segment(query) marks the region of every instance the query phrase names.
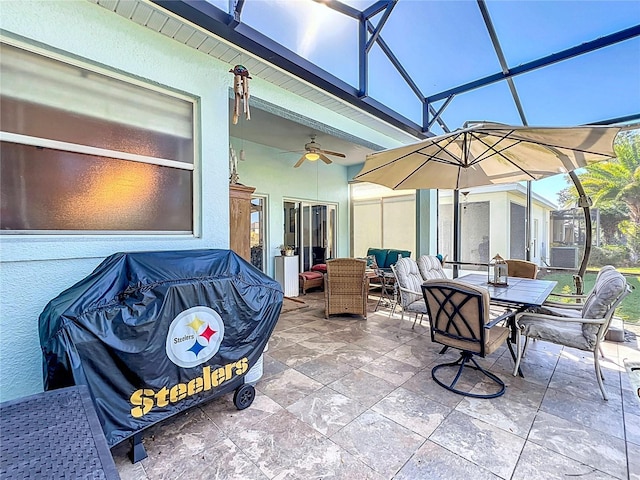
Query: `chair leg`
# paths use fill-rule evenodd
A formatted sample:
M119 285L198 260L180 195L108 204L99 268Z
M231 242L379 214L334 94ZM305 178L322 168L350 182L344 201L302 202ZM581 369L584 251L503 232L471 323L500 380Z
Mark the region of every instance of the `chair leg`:
M416 314L414 320L414 322L412 326L412 329L414 329L417 321L418 319L418 314L420 317L420 325L422 325L423 319L423 314L417 313Z
M507 345L515 365L517 358L513 348L510 340L507 340ZM524 376L518 364L518 369L517 367L514 371L514 376L519 375L519 376L524 378Z
M513 372L513 376L517 376L519 371L520 371L520 364L523 352L522 351L521 343L522 341L522 336L521 334L518 330L516 333L516 349L517 353L515 361L514 371Z
M463 351L457 361L438 365L431 370L433 380L441 386L446 389L460 395L483 399L495 398L504 394L505 390L505 384L499 377L481 367L475 360L472 353ZM460 378L465 367L467 367L481 372L500 387L497 392L490 394L476 394L456 389L455 386ZM453 367L458 365L458 370L452 382L448 385L437 378L436 373L439 369L447 367ZM473 365L467 365L470 361Z
M608 399L603 383L603 379L604 379L599 362L598 353L598 349L594 349L594 363L595 371L598 383L603 396L603 398L606 402Z

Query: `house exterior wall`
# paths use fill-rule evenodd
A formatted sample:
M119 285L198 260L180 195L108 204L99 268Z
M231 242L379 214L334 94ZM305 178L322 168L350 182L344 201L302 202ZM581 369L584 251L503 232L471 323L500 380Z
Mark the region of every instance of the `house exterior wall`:
M49 300L87 275L106 257L116 252L213 248L229 248L228 169L229 135L228 129L230 73L229 65L131 22L92 3L84 1L30 1L3 2L0 26L4 37L128 75L198 98L196 148L198 155L195 178L196 226L197 235L68 235L0 236L0 402L42 391L42 371L38 332L38 317ZM284 195L314 198L317 189L309 187L309 165L298 172L284 164L275 173L267 166L280 164L274 152L267 152L270 164L240 167L241 182L258 187L258 192L268 194L271 207L269 248L279 245L278 225L282 226L278 205ZM399 142L257 78L252 81L252 94L273 103L387 147L397 146ZM348 192L345 167L338 167L324 173L324 182L319 183L317 197L338 203L340 223L339 253L348 255ZM277 172L286 172L287 180Z
M254 194L267 196L267 235L265 239L266 261L266 273L273 277L275 256L280 254L279 246L283 243L284 233L284 218L283 199L293 199L312 202L337 204L338 229L337 248L338 256L345 257L350 255L349 240L349 202L347 182L347 167L336 164L327 165L320 161L312 162L305 161L299 168L292 168L300 157L300 153L284 153L279 150L251 142L232 139L235 151L245 150L246 161L238 162L238 173L242 184L257 188Z

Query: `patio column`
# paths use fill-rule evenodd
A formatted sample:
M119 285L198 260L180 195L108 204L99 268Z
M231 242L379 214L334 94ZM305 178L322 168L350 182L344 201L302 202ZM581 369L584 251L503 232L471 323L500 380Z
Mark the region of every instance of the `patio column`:
M438 201L437 194L437 190L416 190L416 258L422 255L436 255L438 246L437 243L437 205Z

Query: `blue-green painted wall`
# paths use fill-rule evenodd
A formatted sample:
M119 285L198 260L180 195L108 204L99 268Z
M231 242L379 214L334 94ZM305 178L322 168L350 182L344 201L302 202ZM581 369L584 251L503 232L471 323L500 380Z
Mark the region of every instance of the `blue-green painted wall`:
M90 2L82 0L0 1L0 26L4 38L36 46L46 54L78 59L192 96L197 100L197 148L199 155L196 172L197 235L193 236L99 236L20 236L0 235L0 402L42 391L42 372L38 333L38 317L48 301L87 275L108 255L121 251L173 250L207 248L229 248L228 190L228 93L232 78L229 65L134 23ZM310 164L294 170L295 157L282 156L276 151L257 146L245 146L248 160L240 165L241 182L257 187L257 192L269 195L269 271L273 270L272 257L281 241L283 196L335 202L339 205L339 255L348 255L348 194L346 168L334 165ZM398 146L398 141L255 77L251 83L252 95L385 147Z
M292 168L300 157L300 153L287 153L268 147L250 142L232 139L232 143L238 153L242 148L245 152L246 161L238 161L238 173L242 184L256 188L255 194L267 194L267 236L265 240L267 273L273 276L274 262L274 255L280 255L279 245L283 243L284 233L284 218L283 203L284 199L295 199L325 203L335 203L338 207L338 231L337 248L338 256L349 256L349 203L347 181L347 167L334 164L327 165L320 161L312 162L304 162L299 168Z

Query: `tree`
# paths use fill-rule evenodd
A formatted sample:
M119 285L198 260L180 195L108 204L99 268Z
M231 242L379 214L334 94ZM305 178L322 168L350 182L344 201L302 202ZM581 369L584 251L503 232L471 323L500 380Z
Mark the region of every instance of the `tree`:
M640 129L620 133L617 137L614 147L617 158L607 162L599 162L586 167L584 172L578 175L586 194L592 198L594 206L601 208L601 214L627 212L628 218L617 220L617 227L626 236L628 244L634 251L636 258L640 253ZM565 206L575 205L578 197L575 187L571 186L559 193L559 199L564 202ZM607 233L612 233L610 229Z
M618 159L597 163L586 168L586 172L579 176L585 191L591 196L595 206L609 206L615 203L622 202L627 206L631 223L640 224L640 130L619 133L614 148Z
M620 244L621 237L622 233L619 226L621 222L629 218L629 213L625 204L619 203L618 204L609 206L603 206L599 207L599 223L602 234L602 239L605 244Z

